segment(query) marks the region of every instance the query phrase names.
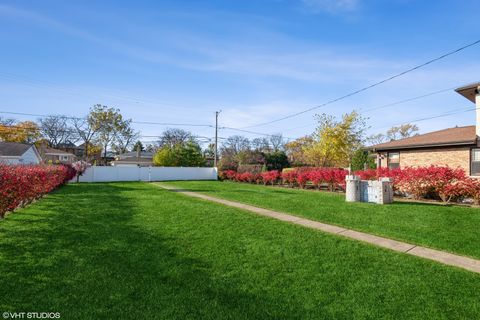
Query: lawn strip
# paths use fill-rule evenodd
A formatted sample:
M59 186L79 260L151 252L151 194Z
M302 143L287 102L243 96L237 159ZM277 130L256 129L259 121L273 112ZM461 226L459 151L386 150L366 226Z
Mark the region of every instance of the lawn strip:
M337 226L409 243L413 243L426 247L473 258L480 259L480 231L480 209L455 206L445 206L414 203L399 202L389 205L380 205L365 203L345 203L344 194L309 190L302 190L231 182L203 181L176 181L165 183L170 185L213 196L285 213Z

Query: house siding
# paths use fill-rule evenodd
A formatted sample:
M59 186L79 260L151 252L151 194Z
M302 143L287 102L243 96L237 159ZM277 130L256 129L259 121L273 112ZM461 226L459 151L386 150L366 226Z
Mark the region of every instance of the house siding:
M408 150L400 151L400 167L415 166L427 166L434 165L447 166L454 168L463 168L468 175L470 171L470 147L464 147L462 148L438 149L412 150Z
M20 164L19 157L15 157L1 156L0 159L0 163L5 164L13 165L18 164Z
M33 147L31 147L21 156L20 161L21 164L39 164L40 162L40 160L35 151Z
M452 168L461 168L465 170L466 174L470 174L470 158L471 148L476 146L462 146L464 147L441 148L432 148L403 150L393 150L389 152L399 152L399 163L401 168L408 167L414 167L435 165L442 166L448 166ZM377 152L377 166L379 165L384 168L388 167L388 151Z
M46 154L44 157L44 162L48 164L49 163L55 164L58 163L69 164L73 163L75 159L73 155L68 154L60 155ZM63 160L62 158L63 156L67 156L68 158L67 160Z

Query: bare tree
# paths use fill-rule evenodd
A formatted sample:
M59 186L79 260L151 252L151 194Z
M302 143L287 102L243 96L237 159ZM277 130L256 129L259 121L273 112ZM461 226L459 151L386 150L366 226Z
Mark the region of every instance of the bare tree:
M5 126L13 126L16 122L16 120L15 119L7 118L0 117L0 125Z
M131 119L123 122L115 136L113 146L114 150L119 154L127 152L128 150L140 136L139 132L134 130L131 125Z
M274 152L279 151L284 149L285 143L282 135L280 134L274 134L269 137L270 144Z
M399 126L395 126L391 128L387 131L387 137L391 140L395 140L407 138L417 134L419 133L417 133L419 129L417 125L408 123Z
M39 119L40 127L42 134L48 141L51 147L55 148L71 139L76 139L75 130L68 125L68 118L64 116L57 116L49 116L45 118Z
M189 141L193 139L194 141L194 139L193 135L189 132L182 129L175 128L171 128L164 131L161 136L159 142L159 147L161 148L165 146L172 147L180 144L184 144Z
M88 161L89 153L89 147L96 138L97 133L99 128L94 123L92 118L91 120L90 115L86 118L79 118L73 119L73 125L75 129L77 137L83 142L84 146L84 159Z
M251 142L251 146L254 150L262 152L269 152L271 148L270 149L270 144L268 139L266 138L253 138Z
M235 135L227 138L227 139L223 144L221 149L221 153L224 154L236 155L239 153L250 149L250 142L248 138L242 136L236 135Z
M387 141L387 138L385 134L379 133L377 134L373 134L366 138L367 145L375 145L380 144Z

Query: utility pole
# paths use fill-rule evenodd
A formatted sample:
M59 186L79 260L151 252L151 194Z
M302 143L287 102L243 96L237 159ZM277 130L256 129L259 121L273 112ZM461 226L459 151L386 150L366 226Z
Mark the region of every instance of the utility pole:
M221 110L215 112L215 141L214 158L214 167L217 167L218 157L218 116L221 111Z

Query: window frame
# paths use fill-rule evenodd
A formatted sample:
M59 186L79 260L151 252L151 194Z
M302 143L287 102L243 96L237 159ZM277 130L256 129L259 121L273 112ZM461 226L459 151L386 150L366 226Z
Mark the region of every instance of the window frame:
M480 147L474 147L470 149L470 159L469 164L470 172L470 176L475 177L480 177L480 168L476 174L473 173L473 163L476 162L480 164L480 160L474 161L474 153L477 149L478 152L480 152Z
M400 168L400 151L397 151L393 152L387 152L387 168L391 169ZM396 154L398 155L397 159L399 159L395 162L391 162L391 154ZM394 164L395 166L394 168L390 167L391 164Z

